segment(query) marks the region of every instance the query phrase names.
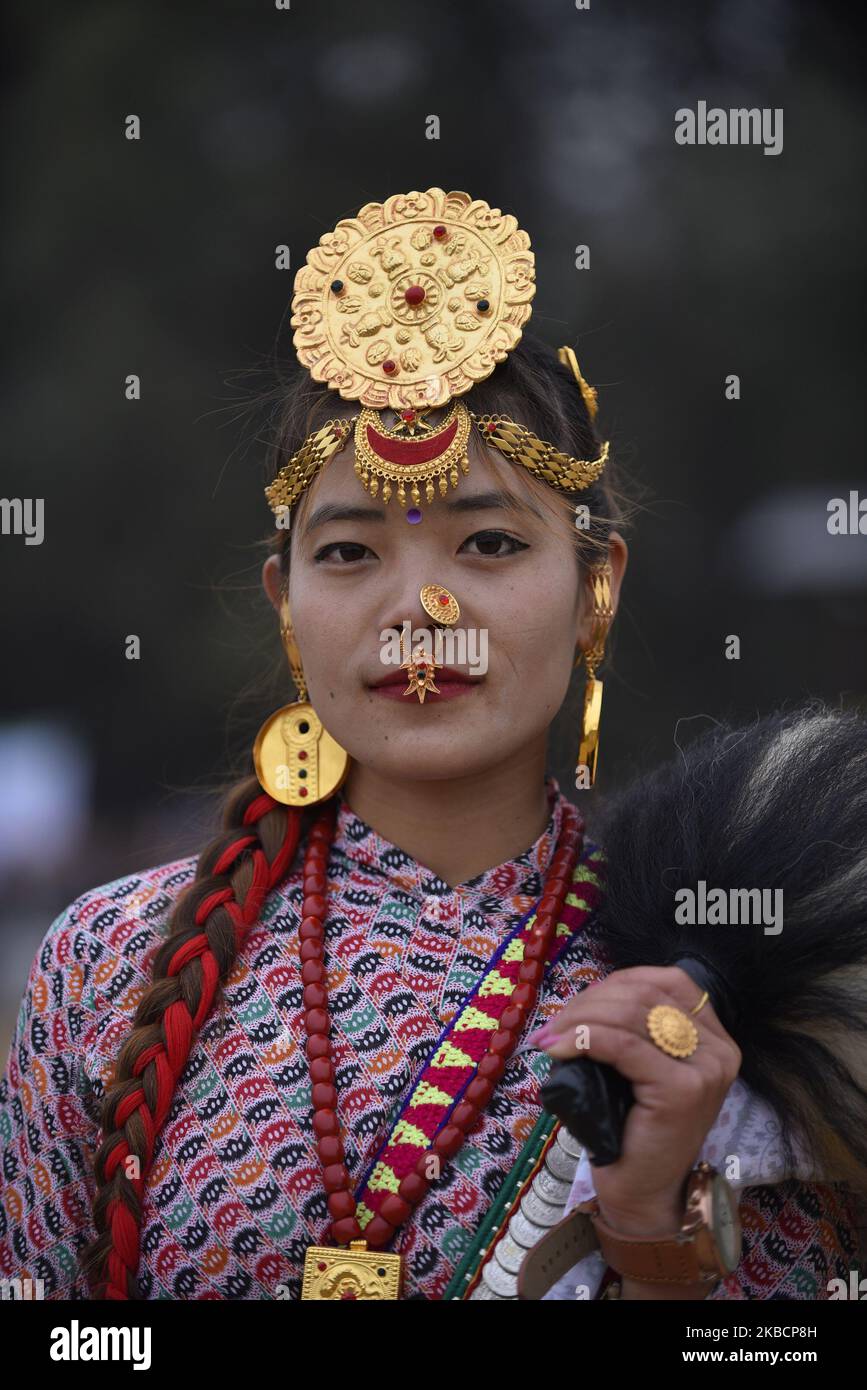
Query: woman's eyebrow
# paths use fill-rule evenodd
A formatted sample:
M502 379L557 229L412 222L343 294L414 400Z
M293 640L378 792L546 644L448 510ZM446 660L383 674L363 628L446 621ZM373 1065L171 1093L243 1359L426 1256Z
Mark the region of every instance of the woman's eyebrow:
M383 508L341 503L327 503L319 506L309 516L303 532L305 536L318 527L332 521L374 521L383 522L387 519Z
M506 491L497 490L457 498L446 502L446 508L453 513L459 513L482 510L501 509L518 513L528 510L541 519L546 519L530 498L519 498Z
M446 510L453 514L499 509L520 513L528 510L541 519L546 519L531 499L520 499L502 489L462 496L445 502ZM387 519L384 508L335 502L322 504L313 510L308 519L303 533L305 537L318 527L334 521L374 521L382 523Z

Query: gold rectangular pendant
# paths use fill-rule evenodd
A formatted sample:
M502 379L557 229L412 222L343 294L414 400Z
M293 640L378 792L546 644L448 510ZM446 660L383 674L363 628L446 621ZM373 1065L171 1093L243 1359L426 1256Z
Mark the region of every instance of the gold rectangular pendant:
M400 1255L367 1249L365 1240L351 1241L349 1247L308 1247L305 1257L301 1299L326 1300L399 1300L402 1281L402 1260Z

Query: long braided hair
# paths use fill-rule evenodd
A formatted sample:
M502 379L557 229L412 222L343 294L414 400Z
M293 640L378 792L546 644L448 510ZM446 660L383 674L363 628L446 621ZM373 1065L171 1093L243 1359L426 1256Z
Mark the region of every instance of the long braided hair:
M131 1030L118 1055L114 1076L103 1101L103 1139L93 1159L97 1188L92 1212L98 1235L82 1257L82 1266L95 1296L120 1300L137 1297L136 1275L145 1181L153 1160L155 1146L196 1034L216 1004L218 991L229 974L268 893L284 879L294 859L302 829L302 812L275 803L251 776L234 789L225 807L223 833L212 841L200 856L195 880L179 898L170 921L170 933L154 957L151 982L139 1004Z
M228 795L223 813L223 832L200 854L195 879L179 896L168 920L167 936L154 957L151 981L140 1001L102 1101L102 1139L94 1157L95 1192L93 1218L97 1234L80 1258L93 1297L120 1300L138 1298L137 1273L145 1187L159 1137L199 1030L214 1009L223 1006L222 990L269 893L288 875L314 816L323 813L323 804L302 811L280 805L263 792L255 776L246 776ZM508 413L562 450L584 458L595 458L601 446L577 383L550 347L526 334L504 364L469 394L478 413ZM258 399L273 408L267 463L270 477L320 421L335 413L335 395L300 372L288 381L280 379L269 395ZM580 567L588 553L605 545L611 528L625 524L624 498L613 486L614 464L609 464L602 479L579 494L563 494L569 501L587 504L592 525L575 538ZM290 530L280 529L266 543L279 554L285 578L289 568ZM535 496L543 498L552 490L516 469Z

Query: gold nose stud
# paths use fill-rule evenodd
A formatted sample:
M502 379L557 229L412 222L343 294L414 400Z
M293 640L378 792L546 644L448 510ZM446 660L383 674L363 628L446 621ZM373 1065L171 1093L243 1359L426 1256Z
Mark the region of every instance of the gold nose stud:
M436 584L426 584L420 591L420 601L426 613L438 623L447 626L452 626L457 622L460 616L460 610L457 600L444 586Z

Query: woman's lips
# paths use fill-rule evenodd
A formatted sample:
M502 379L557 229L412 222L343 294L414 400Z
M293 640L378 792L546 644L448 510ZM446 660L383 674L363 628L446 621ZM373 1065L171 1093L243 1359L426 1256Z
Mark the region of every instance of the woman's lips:
M451 699L471 693L481 682L481 678L471 678L458 671L448 670L434 670L432 678L437 688L436 692L429 689L425 692L424 703ZM387 677L385 681L375 686L370 687L372 693L392 699L422 703L414 692L407 694L408 676L402 672L399 678Z
M482 682L476 681L438 681L435 675L434 681L437 686L437 692L428 689L425 693L424 703L447 700L471 693ZM406 682L386 684L371 688L372 693L390 699L408 702L421 703L414 692L405 695Z

